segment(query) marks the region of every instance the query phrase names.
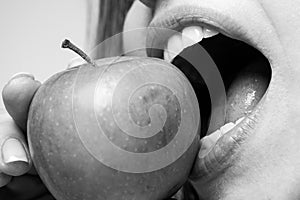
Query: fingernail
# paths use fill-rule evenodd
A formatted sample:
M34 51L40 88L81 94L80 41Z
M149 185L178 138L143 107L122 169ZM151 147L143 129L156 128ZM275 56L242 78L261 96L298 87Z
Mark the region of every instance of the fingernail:
M19 161L22 161L28 163L29 161L27 157L27 155L23 145L19 140L14 138L10 138L5 141L2 147L2 151L3 161L7 164Z
M28 77L32 79L34 79L34 76L32 74L25 72L19 72L15 74L11 77L11 80L14 79L22 77Z

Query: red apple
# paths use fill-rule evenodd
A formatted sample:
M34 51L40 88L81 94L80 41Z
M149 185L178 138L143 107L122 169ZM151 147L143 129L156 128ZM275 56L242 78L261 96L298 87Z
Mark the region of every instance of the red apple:
M34 164L43 181L57 200L73 200L77 199L94 200L98 199L113 200L128 199L149 200L164 199L175 193L187 179L199 148L200 113L196 96L188 80L176 67L159 59L132 57L119 57L99 60L60 72L49 79L39 88L31 103L28 120L28 138L30 150Z

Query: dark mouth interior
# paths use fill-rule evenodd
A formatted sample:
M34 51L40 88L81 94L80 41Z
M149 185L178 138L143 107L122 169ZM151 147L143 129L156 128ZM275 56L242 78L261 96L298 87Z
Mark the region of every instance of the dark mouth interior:
M214 61L218 68L221 74L225 87L227 92L232 82L244 68L255 62L256 68L256 74L265 78L269 82L271 78L271 68L269 63L266 57L260 52L251 46L241 41L230 38L221 34L219 34L210 38L203 39L200 44L209 54ZM198 99L201 115L201 137L205 136L207 132L210 120L211 110L211 102L207 86L206 85L198 71L188 62L181 57L182 52L174 59L172 63L177 67L184 73L191 83L194 89ZM188 51L190 47L183 51Z

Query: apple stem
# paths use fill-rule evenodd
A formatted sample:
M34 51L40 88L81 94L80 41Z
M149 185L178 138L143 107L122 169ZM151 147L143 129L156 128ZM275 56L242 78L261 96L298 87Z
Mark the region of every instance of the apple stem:
M70 49L76 53L80 56L86 61L91 64L91 65L96 66L96 64L88 55L75 45L67 39L65 39L62 43L61 47L63 48L67 48Z

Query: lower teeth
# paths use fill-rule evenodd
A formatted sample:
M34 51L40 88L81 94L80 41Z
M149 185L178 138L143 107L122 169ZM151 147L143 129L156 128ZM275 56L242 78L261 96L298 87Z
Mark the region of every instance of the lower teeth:
M227 133L235 127L240 123L242 122L245 117L241 117L233 123L234 122L230 122L224 125L217 130L201 139L202 142L200 151L198 156L201 158L206 156L220 137Z

